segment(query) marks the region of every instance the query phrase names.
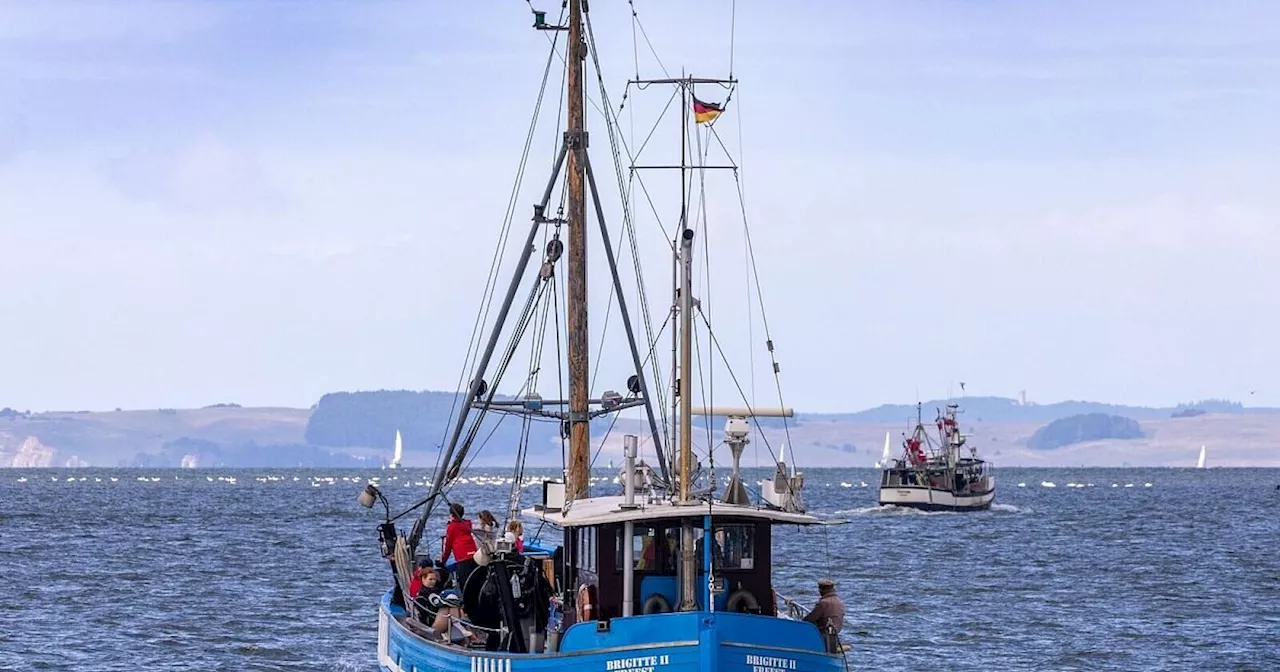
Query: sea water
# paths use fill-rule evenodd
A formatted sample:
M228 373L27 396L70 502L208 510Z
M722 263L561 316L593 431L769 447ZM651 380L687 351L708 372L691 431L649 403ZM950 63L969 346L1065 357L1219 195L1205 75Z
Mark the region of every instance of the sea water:
M1014 469L999 469L996 504L990 512L924 513L875 506L877 472L867 469L816 469L806 472L806 498L812 513L847 523L806 529L779 528L773 536L777 592L813 603L818 577L831 577L845 603L850 669L1041 670L1280 670L1280 469ZM204 470L118 469L0 470L0 670L375 670L377 600L391 583L373 531L382 511L359 508L356 495L375 476L397 510L425 496L425 469L394 470ZM510 471L485 468L448 494L472 513L487 507L502 517L512 487ZM606 477L593 487L602 495L621 490ZM530 481L522 491L527 506L541 491ZM538 534L537 525L526 525L526 539Z

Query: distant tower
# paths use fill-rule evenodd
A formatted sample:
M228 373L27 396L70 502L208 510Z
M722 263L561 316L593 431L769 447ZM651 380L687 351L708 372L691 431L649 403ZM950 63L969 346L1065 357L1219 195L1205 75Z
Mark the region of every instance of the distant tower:
M1027 406L1026 394L1026 390L1021 390L1019 396L1019 402L1021 406Z

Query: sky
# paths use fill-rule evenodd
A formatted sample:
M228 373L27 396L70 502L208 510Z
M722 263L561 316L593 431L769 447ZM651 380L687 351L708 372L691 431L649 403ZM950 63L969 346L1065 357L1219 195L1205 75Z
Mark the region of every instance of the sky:
M742 167L746 212L787 405L812 413L944 397L964 380L968 394L1164 405L1210 397L1279 406L1280 265L1273 262L1280 239L1280 8L1271 2L854 0L796 2L634 0L640 31L623 3L592 2L592 20L610 98L616 107L629 77L684 72L742 79L716 129ZM330 390L455 388L548 56L547 34L531 30L526 2L119 1L8 0L0 3L0 287L0 406L37 410L188 407L217 403L306 407ZM749 315L738 195L727 172L708 177L706 247L717 249L698 287L732 356L762 342L759 311ZM554 150L560 70L555 68L513 222L521 237ZM670 268L658 230L637 203L652 313L661 324ZM592 152L616 242L621 218L603 118L591 110ZM623 130L640 140L669 93L631 88ZM679 181L654 174L646 183L668 228ZM599 251L591 253L593 299L608 300L608 278ZM623 346L615 314L606 330L596 310L591 340ZM677 156L678 126L656 133L652 155ZM766 358L756 347L754 388L770 391ZM629 363L623 350L601 377L622 381ZM555 18L559 2L533 2Z

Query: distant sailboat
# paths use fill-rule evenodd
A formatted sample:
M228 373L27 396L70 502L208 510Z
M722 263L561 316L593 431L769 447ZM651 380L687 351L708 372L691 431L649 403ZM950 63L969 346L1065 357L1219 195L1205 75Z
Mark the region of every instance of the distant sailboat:
M394 456L388 468L394 469L399 468L401 464L402 454L402 439L400 431L396 430Z
M1206 467L1206 447L1202 445L1197 464L1197 468L1202 469Z
M874 466L877 469L882 469L887 467L891 460L891 443L890 432L886 430L886 435L882 455L879 461L876 462Z

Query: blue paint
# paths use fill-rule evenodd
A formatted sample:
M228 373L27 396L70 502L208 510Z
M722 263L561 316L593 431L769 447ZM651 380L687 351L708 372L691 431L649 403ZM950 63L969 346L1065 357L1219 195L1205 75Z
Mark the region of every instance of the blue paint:
M703 529L704 533L703 540L703 583L705 587L703 591L704 597L699 606L705 609L707 604L713 604L713 609L723 605L716 605L712 598L710 579L713 575L712 556L712 549L714 545L714 539L712 535L711 516L703 516Z
M750 672L760 664L749 662L750 655L796 662L793 669L817 672L844 672L844 662L840 656L827 654L817 629L809 623L757 615L699 611L659 614L612 619L602 632L596 621L573 624L563 636L559 653L539 654L492 653L431 642L411 632L396 618L404 616L404 609L390 605L390 591L382 598L379 622L378 666L385 672L470 672L487 669L502 672L563 672L567 669L605 670L610 661L639 658L652 662L657 672L684 670Z
M640 575L640 595L638 610L642 612L644 603L655 593L662 595L674 609L677 605L677 594L678 590L677 577L669 575Z
M699 639L700 669L707 670L717 670L719 642L717 637L716 622L715 616L708 615L700 619Z
M678 605L678 578L673 575L653 575L637 574L640 590L637 610L642 612L644 603L649 597L656 593L662 595L674 607ZM696 593L696 603L700 609L706 609L707 599L709 591L705 572L701 567L697 580L702 582L704 588ZM726 593L715 594L712 602L714 611L723 611L727 602L728 597ZM704 550L704 557L708 554Z

